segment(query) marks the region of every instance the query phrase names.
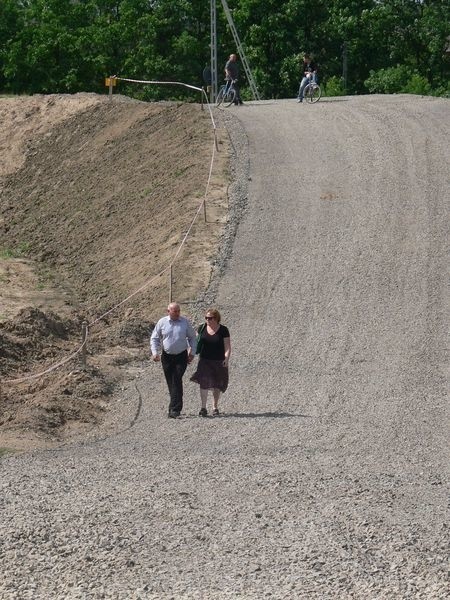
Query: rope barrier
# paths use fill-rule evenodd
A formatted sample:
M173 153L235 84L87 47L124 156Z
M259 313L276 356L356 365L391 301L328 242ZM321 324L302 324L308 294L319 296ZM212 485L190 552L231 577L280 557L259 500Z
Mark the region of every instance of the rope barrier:
M119 81L125 81L135 83L147 84L162 85L176 85L186 87L197 91L201 91L204 89L197 86L192 85L181 82L169 81L145 80L139 80L127 78L112 76L112 79L115 79Z
M188 84L181 82L174 82L150 80L139 80L119 77L115 76L111 76L111 79L115 79L118 81L123 81L127 82L143 84L164 85L175 85L188 88L197 91L201 92L204 97L205 97L210 116L213 126L214 131L216 131L216 126L208 97L204 89L200 87Z
M204 89L191 85L179 82L168 82L137 80L117 77L113 76L114 79L136 83L174 85L179 85L202 92L205 96L212 124L214 136L214 143L210 163L209 171L204 196L191 222L170 263L157 274L120 302L98 317L90 323L83 322L83 342L77 350L64 359L53 365L41 372L15 379L3 380L3 384L18 384L27 381L37 379L57 369L67 363L86 350L90 329L107 316L115 311L135 296L141 292L167 271L171 272L174 263L181 251L202 209L205 211L206 201L209 191L215 159L215 154L218 149L216 131L216 126L212 112L211 107ZM206 221L206 212L204 212L205 216Z
M216 148L214 143L210 165L209 173L204 197L198 208L196 213L183 239L178 248L177 252L176 252L171 264L173 264L178 256L197 218L199 214L201 209L204 207L209 189L211 180L212 172L215 156L215 152Z
M170 264L150 280L143 284L140 288L136 290L126 298L116 305L95 319L95 320L88 324L88 327L91 328L100 321L113 312L147 287L170 268Z
M59 362L51 366L45 370L39 373L11 380L3 380L2 383L11 384L15 384L22 383L29 380L33 380L41 377L57 369L70 361L78 355L83 349L87 343L87 334L85 340L83 343L77 350L67 357Z

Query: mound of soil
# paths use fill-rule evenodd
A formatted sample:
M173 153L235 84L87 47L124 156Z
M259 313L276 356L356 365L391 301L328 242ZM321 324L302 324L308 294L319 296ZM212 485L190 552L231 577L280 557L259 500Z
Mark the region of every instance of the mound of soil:
M213 174L207 194L206 224L201 210L179 254L178 250L206 192L214 139L209 113L198 105L165 102L148 104L117 96L112 99L92 94L0 98L0 117L4 134L0 143L0 374L4 383L0 389L0 436L6 441L27 432L28 438L47 442L62 439L99 424L108 408L108 395L127 373L127 366L146 359L149 333L154 323L166 310L170 284L168 267L176 255L172 273L172 298L182 302L185 315L209 283L213 262L227 218L227 147L224 130L218 130L219 147L224 151L215 154ZM93 325L89 329L87 366L82 369L79 352L64 365L40 377L34 377L80 350L83 321Z

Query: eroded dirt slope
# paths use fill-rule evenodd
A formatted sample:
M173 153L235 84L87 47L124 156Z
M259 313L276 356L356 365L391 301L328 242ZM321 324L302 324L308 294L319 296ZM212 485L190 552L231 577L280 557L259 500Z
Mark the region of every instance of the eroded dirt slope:
M0 117L2 124L0 163L0 373L4 381L41 371L69 355L79 347L83 319L90 323L129 296L169 265L194 216L206 190L214 139L208 112L197 105L170 103L143 104L117 95L111 103L107 97L88 94L60 95L0 99ZM88 371L80 371L78 358L46 377L15 384L3 384L0 410L0 431L5 441L26 429L46 440L57 439L100 420L113 386L125 373L117 367L145 357L149 329L166 305L169 295L169 273L165 273L90 330ZM173 267L173 297L186 304L195 300L209 282L213 258L226 218L226 151L216 154L211 185L208 192L208 224L199 217ZM226 147L219 130L219 146Z

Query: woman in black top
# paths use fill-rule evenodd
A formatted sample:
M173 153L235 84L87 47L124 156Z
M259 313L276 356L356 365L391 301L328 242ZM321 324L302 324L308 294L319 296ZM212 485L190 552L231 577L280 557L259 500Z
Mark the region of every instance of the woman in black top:
M192 376L190 380L200 384L201 408L199 416L206 417L208 413L206 408L207 402L208 390L212 389L213 395L213 415L219 415L218 402L221 394L226 391L228 384L228 366L231 353L231 346L229 330L226 326L220 324L221 316L218 310L214 309L207 309L205 316L205 323L198 328L198 347L197 351L200 355L196 372Z

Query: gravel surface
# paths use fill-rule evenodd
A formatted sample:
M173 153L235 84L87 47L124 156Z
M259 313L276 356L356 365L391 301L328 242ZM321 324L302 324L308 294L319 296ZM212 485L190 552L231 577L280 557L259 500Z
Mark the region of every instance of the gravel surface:
M293 100L253 103L223 113L236 153L230 224L217 265L217 275L202 304L215 300L232 335L231 385L222 402L222 417L198 419L198 388L186 379L185 413L179 420L166 419L167 393L159 365L145 367L123 394L121 433L53 450L1 459L0 599L13 599L298 599L443 599L448 597L448 451L449 415L446 397L446 349L445 245L447 240L449 100L408 96L369 96L321 100L316 106L299 105Z

